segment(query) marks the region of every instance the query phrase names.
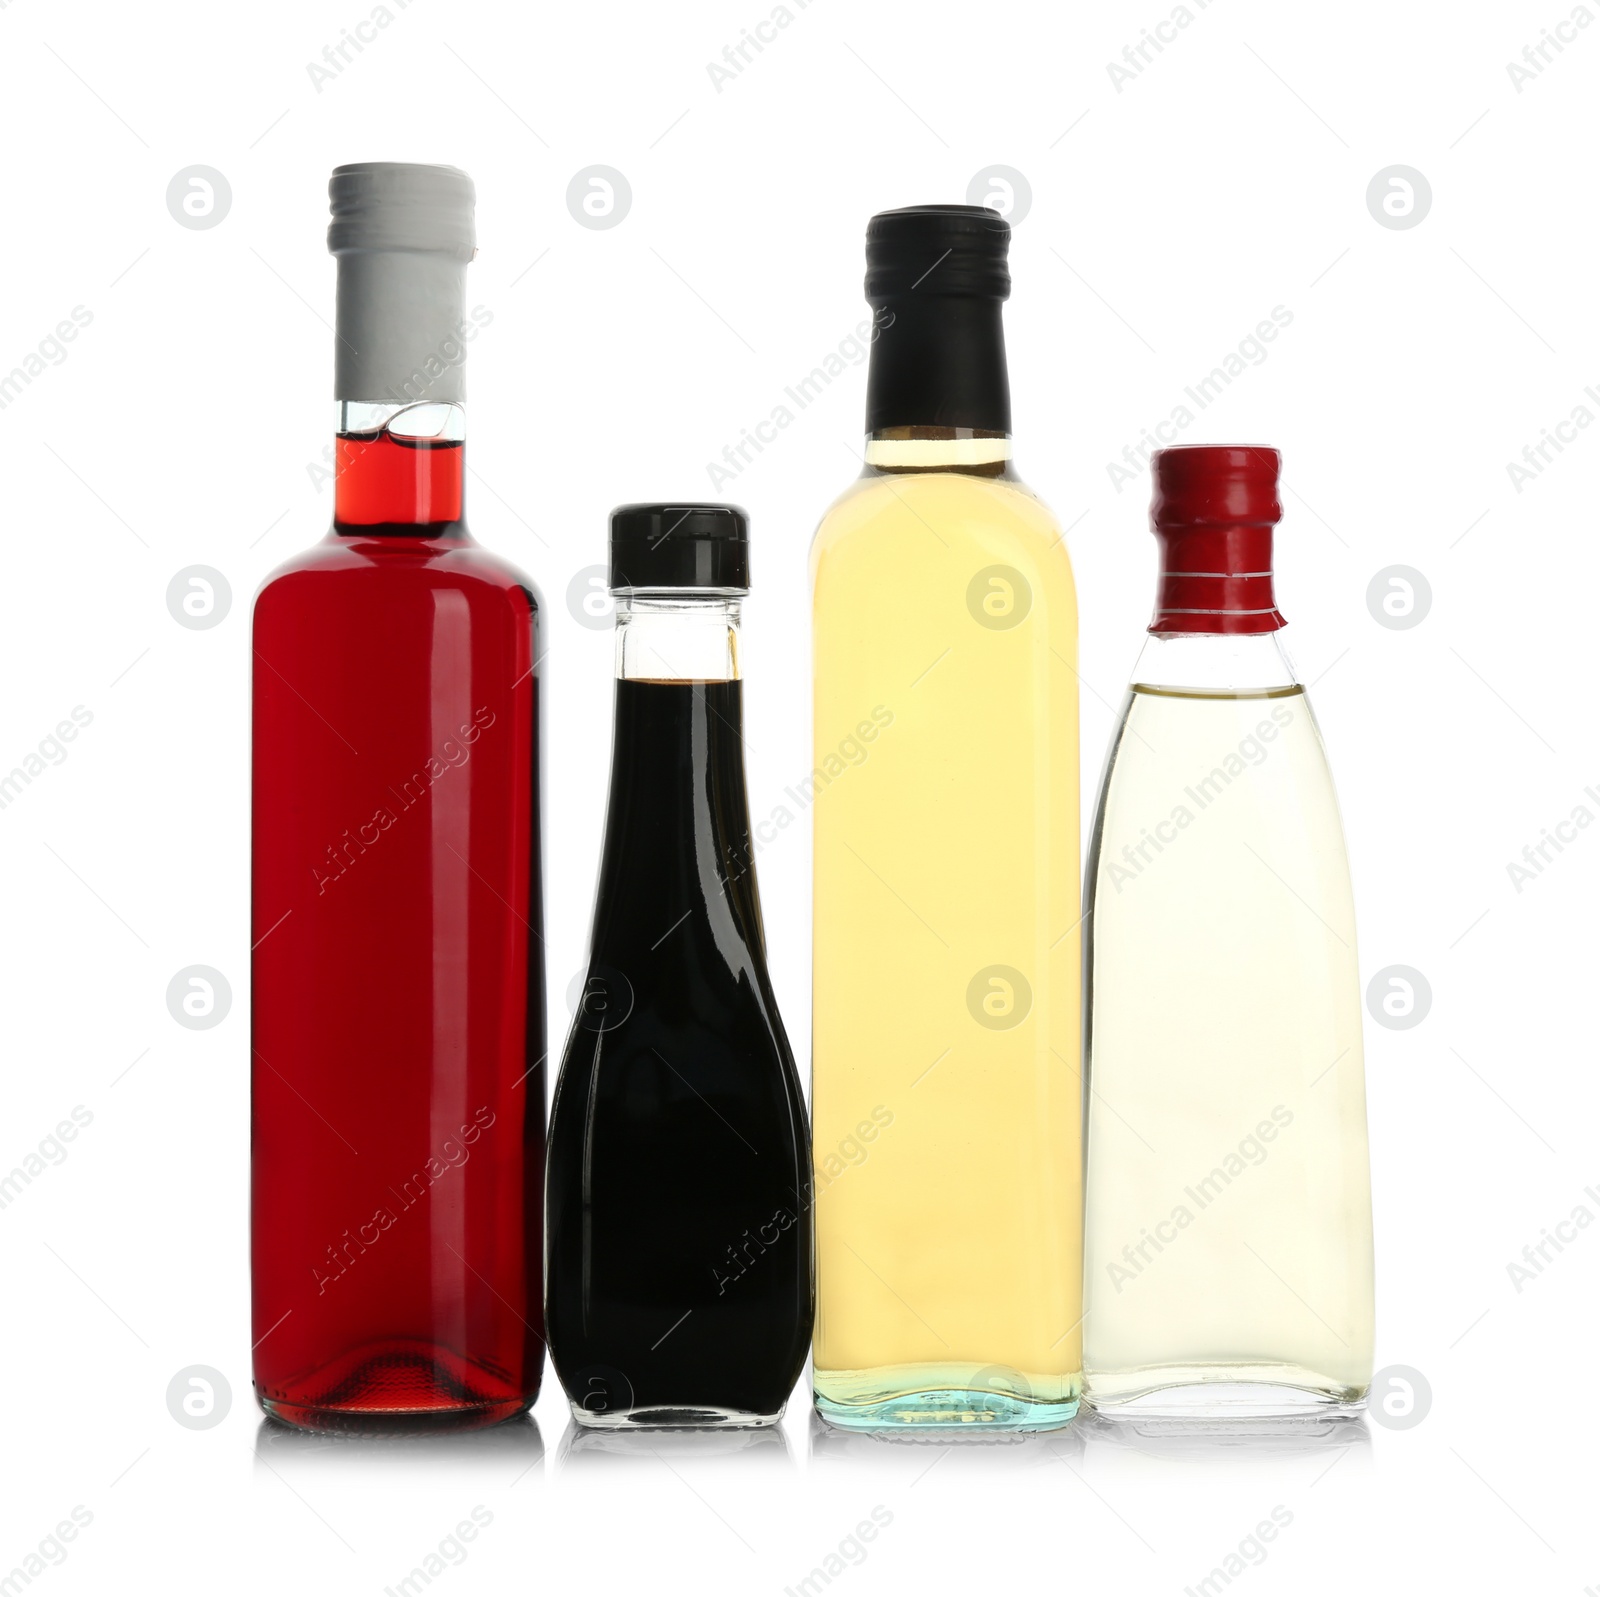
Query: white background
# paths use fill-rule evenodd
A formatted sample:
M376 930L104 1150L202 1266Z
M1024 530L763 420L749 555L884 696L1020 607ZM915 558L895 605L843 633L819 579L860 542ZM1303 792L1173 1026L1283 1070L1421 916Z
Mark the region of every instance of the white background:
M1518 1291L1506 1266L1579 1205L1600 1216L1592 986L1598 833L1585 830L1518 893L1506 868L1600 784L1591 672L1599 428L1588 428L1518 491L1506 465L1581 404L1598 416L1593 147L1600 27L1587 26L1518 88L1506 66L1573 12L1567 3L1285 5L1215 0L1119 88L1106 68L1172 11L1165 0L1077 6L811 3L719 91L706 66L771 12L768 2L566 7L414 0L320 89L307 67L371 12L365 1L134 5L2 0L0 377L82 305L93 321L0 411L0 771L20 763L80 704L93 722L0 812L4 958L0 1173L23 1161L78 1104L93 1122L0 1212L0 1580L80 1504L93 1521L22 1590L382 1592L481 1507L493 1520L426 1590L774 1591L797 1584L879 1504L893 1520L826 1588L1184 1591L1281 1505L1293 1521L1226 1590L1582 1590L1600 1582L1589 1422L1600 1234L1588 1228ZM468 295L494 314L471 354L471 518L478 538L531 572L547 599L549 976L556 1045L586 941L608 758L611 639L569 613L568 584L603 559L607 509L632 498L735 497L754 515L746 658L752 810L765 815L809 768L807 539L857 467L865 368L852 369L718 495L705 468L861 322L862 230L877 208L962 198L992 162L1024 174L1033 200L1016 231L1008 331L1020 469L1070 527L1083 611L1084 763L1089 791L1153 595L1146 478L1117 492L1106 469L1278 305L1293 322L1183 439L1275 443L1286 457L1279 595L1339 780L1356 881L1364 977L1399 963L1427 976L1433 1008L1409 1031L1367 1026L1378 1267L1378 1364L1422 1371L1433 1392L1421 1424L1231 1446L1112 1440L1090 1428L983 1449L814 1438L803 1387L775 1447L728 1458L659 1441L625 1456L576 1450L553 1376L528 1426L437 1445L296 1443L264 1430L251 1398L247 1302L248 608L265 574L325 531L332 494L307 472L330 438L333 266L323 246L329 169L361 158L455 162L478 181L480 251ZM774 978L800 1058L808 1051L808 837L792 828L759 855ZM186 1031L167 1014L167 982L191 963L225 973L234 1005L219 1027ZM602 163L627 175L633 208L613 229L580 227L564 200L573 174ZM209 631L178 626L165 604L169 579L193 563L225 574L233 608ZM233 1391L225 1420L196 1432L168 1415L167 1383L191 1364L221 1370ZM209 230L178 226L164 200L174 174L200 163L227 176L232 209ZM1432 610L1410 630L1380 626L1365 599L1373 575L1398 563L1427 576ZM1432 209L1411 229L1380 226L1365 203L1369 180L1396 163L1427 176Z

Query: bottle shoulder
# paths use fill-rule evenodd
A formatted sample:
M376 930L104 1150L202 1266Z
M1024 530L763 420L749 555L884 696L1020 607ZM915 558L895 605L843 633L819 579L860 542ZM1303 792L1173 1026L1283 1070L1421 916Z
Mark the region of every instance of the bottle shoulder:
M1103 777L1099 807L1102 815L1120 799L1161 795L1206 806L1217 793L1232 789L1234 805L1244 802L1303 818L1312 807L1325 806L1333 818L1329 836L1343 846L1333 775L1321 731L1303 686L1234 693L1154 688L1136 684L1129 689L1116 724Z
M964 472L929 471L868 473L856 479L839 494L821 518L813 538L813 555L858 538L869 539L916 521L985 526L1002 533L1009 530L1024 541L1042 540L1066 553L1058 523L1052 511L1027 484L1017 477L986 477Z
M809 562L814 594L839 585L878 592L886 581L915 585L944 583L951 574L946 556L955 556L964 585L978 569L992 565L1016 567L1029 581L1056 595L1060 606L1075 605L1075 586L1071 562L1059 523L1047 505L1020 479L983 477L961 472L878 473L861 477L846 489L823 516L811 543Z
M536 614L542 607L542 597L533 581L508 561L472 540L393 537L353 538L332 532L320 542L295 554L270 573L257 592L255 603L258 610L294 603L296 596L322 591L328 584L356 584L365 592L377 585L390 592L397 586L426 589L452 588L517 596Z

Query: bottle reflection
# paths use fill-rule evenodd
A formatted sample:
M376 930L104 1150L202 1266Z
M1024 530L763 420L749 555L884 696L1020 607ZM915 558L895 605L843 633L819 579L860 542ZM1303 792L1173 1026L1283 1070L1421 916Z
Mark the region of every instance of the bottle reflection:
M635 1462L656 1468L663 1462L674 1468L690 1465L723 1466L736 1465L741 1472L751 1467L770 1472L791 1471L795 1465L788 1436L782 1424L755 1428L678 1430L658 1428L635 1430L588 1428L569 1421L556 1453L555 1465L558 1475L616 1472Z
M1075 1467L1083 1460L1083 1442L1076 1425L1043 1432L1009 1432L992 1429L920 1428L913 1426L867 1431L832 1426L813 1409L808 1435L809 1458L815 1466L829 1468L846 1465L904 1474L909 1466L912 1484L936 1468L942 1473L990 1473L1001 1468L1020 1472L1055 1470L1066 1464Z
M305 1431L266 1417L255 1431L254 1459L258 1474L269 1472L291 1479L340 1472L350 1468L433 1472L440 1466L489 1466L496 1470L539 1474L546 1450L537 1420L526 1413L498 1425L436 1430L428 1433L387 1429L376 1418L346 1430Z
M1210 1467L1220 1464L1276 1464L1291 1459L1324 1457L1330 1467L1353 1450L1355 1465L1370 1464L1371 1434L1364 1413L1313 1413L1265 1417L1204 1417L1111 1416L1087 1407L1081 1411L1073 1429L1081 1438L1087 1468L1114 1467L1130 1453L1165 1462L1196 1463Z

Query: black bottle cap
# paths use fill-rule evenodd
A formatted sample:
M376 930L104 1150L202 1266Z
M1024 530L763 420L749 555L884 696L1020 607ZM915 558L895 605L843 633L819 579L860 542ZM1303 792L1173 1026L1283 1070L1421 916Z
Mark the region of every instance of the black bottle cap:
M913 293L924 296L960 296L1004 300L1010 295L1010 278L1006 260L1010 239L1010 223L989 207L965 205L926 205L881 212L871 217L867 232L866 300L874 305Z
M875 309L875 329L867 386L866 426L869 436L904 426L964 430L1002 435L1010 433L1010 407L1002 325L1002 303L1009 295L1009 224L995 211L976 205L917 206L874 215L867 229L866 297Z
M641 503L617 507L610 517L610 586L613 591L698 589L740 593L748 591L748 515L742 508L727 504Z

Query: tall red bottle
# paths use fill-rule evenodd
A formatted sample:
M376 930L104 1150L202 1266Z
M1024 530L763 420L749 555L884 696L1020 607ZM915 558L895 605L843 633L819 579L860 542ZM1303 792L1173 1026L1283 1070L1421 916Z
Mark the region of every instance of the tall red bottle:
M544 1058L537 705L538 595L528 579L472 542L463 519L463 358L479 324L464 311L465 266L474 253L472 181L453 168L366 163L334 171L329 246L339 262L335 519L326 540L276 571L255 600L253 681L252 1254L255 1387L268 1413L307 1427L489 1423L522 1411L537 1396L543 1357L541 1290Z

